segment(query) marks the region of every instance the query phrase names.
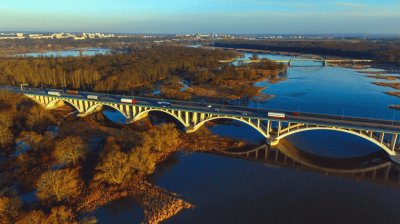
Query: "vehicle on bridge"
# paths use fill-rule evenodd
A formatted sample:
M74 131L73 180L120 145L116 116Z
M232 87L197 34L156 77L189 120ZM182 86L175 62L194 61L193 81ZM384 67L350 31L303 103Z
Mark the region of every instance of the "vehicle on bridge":
M79 91L75 90L66 90L66 93L69 94L74 95L78 95L79 93Z
M171 107L171 103L169 102L163 101L159 101L156 103L160 106L165 107Z
M96 95L87 95L87 99L96 100L98 100L100 98Z
M284 119L286 118L286 114L284 113L269 112L267 113L268 117L277 118Z
M299 116L301 114L298 112L291 112L291 115L295 116Z
M136 102L136 99L125 98L121 98L120 101L123 103L136 104L137 100Z
M61 93L56 91L48 91L47 94L50 95L57 96L61 96Z

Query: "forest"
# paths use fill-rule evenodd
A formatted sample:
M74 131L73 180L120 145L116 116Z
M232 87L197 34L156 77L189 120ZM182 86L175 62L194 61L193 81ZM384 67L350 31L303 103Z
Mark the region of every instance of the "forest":
M40 58L28 58L4 57L0 62L0 85L18 85L22 83L28 83L31 87L58 88L126 94L134 93L138 95L146 93L151 93L155 83L162 86L161 90L165 93L164 96L172 98L177 97L183 98L177 89L182 82L188 82L192 85L202 85L213 86L217 89L226 89L228 93L240 96L254 96L258 90L250 84L242 85L233 85L232 81L254 81L261 78L273 78L285 71L285 66L268 60L255 64L244 64L236 66L229 64L222 64L217 61L232 58L240 55L232 51L212 50L200 48L194 48L171 46L154 46L146 48L139 48L132 46L128 49L129 53L105 55L101 55L90 57Z
M218 67L218 60L232 57L234 54L222 51L217 51L180 47L155 47L146 49L133 49L131 54L125 54L103 55L91 57L42 58L2 58L0 65L0 84L6 84L17 85L20 83L28 83L33 87L43 87L82 89L98 91L116 91L120 92L129 91L140 86L167 78L175 74L181 74L184 72L193 73L203 69Z
M379 63L400 65L400 40L379 40L375 41L369 40L310 40L298 41L300 40L292 41L288 40L282 41L276 41L258 40L256 41L226 41L216 42L213 46L221 47L253 49L275 51L294 52L306 54L315 54L329 56L335 56L351 58L372 59Z

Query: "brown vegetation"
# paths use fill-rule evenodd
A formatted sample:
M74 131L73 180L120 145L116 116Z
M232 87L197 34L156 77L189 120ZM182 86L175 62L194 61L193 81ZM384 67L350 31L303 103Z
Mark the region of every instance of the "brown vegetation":
M58 164L69 164L76 165L79 161L84 160L85 157L87 152L86 150L86 146L82 139L78 136L67 136L67 137L56 143L54 151L54 156L56 159Z
M42 174L38 180L36 185L37 189L36 196L41 200L45 202L49 202L56 201L54 202L71 201L79 197L82 191L83 184L81 180L77 169L61 169L59 170L54 170L48 171Z
M400 92L386 92L386 94L394 96L400 97Z
M374 82L373 84L380 86L390 87L396 89L400 89L400 82Z
M135 50L135 54L101 55L93 57L61 58L5 58L0 61L0 83L7 84L16 85L20 83L29 83L32 87L50 86L54 88L65 88L82 89L98 91L110 91L131 93L132 90L138 87L164 79L170 78L174 75L180 75L184 73L193 74L200 70L214 68L218 66L218 60L233 56L231 52L217 51L182 47L159 47L154 48Z
M370 78L381 79L393 81L399 79L400 77L398 76L391 76L375 75L374 75L367 76Z
M139 49L133 48L128 51L134 54L102 55L93 57L63 58L5 58L0 61L0 84L17 85L21 83L27 83L34 87L41 87L64 88L105 92L141 95L151 93L155 86L161 86L162 97L186 100L191 99L191 94L201 97L201 91L180 92L181 82L186 81L194 88L201 85L211 88L216 92L215 97L225 95L229 98L245 98L255 96L259 89L253 86L254 82L263 79L280 80L280 75L286 72L285 66L268 60L263 60L259 63L242 64L235 66L228 64L222 64L217 61L238 56L235 52L218 50L209 50L201 48L173 47L159 46L153 48ZM36 119L41 117L31 117L28 124L34 127Z

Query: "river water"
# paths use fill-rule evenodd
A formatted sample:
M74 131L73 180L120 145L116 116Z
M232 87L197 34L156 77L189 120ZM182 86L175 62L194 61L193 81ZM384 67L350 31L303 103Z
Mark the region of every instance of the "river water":
M245 160L212 154L179 152L175 156L173 165L160 167L151 179L155 184L176 193L186 200L195 205L195 209L185 210L165 223L305 223L383 223L387 224L400 222L400 182L388 184L384 181L375 182L367 180L359 181L353 178L328 175L318 172L302 171L283 166L267 165L261 161ZM253 107L308 112L399 120L400 116L395 110L388 109L388 105L400 103L398 98L384 94L389 88L376 86L370 83L376 81L353 69L327 66L325 67L289 68L286 81L273 84L266 82L260 82L255 85L266 87L264 93L276 95L273 99L259 103L255 101L248 103ZM301 151L327 158L352 158L370 154L381 150L373 144L354 136L328 131L315 131L296 134L286 139ZM246 140L254 144L265 141L261 135L247 126L234 123L234 125L220 124L210 128L214 133ZM125 209L122 213L101 213L103 220L126 223L127 214ZM267 54L258 54L260 58L286 59L291 56ZM137 206L131 210L137 214ZM394 163L391 168L399 168ZM245 58L253 54L246 53Z
M38 52L34 52L19 54L18 54L14 56L31 57L68 57L89 56L94 56L100 54L110 54L111 50L107 48L79 48L81 49L76 49L64 50L56 51Z

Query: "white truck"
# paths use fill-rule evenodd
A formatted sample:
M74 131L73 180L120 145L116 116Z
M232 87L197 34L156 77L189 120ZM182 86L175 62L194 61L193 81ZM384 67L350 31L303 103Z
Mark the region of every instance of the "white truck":
M87 99L96 100L98 100L98 96L96 95L87 95Z
M269 112L268 113L268 117L277 118L285 119L286 118L286 114L284 113Z
M57 96L61 96L61 93L56 91L48 91L47 94L50 95Z

